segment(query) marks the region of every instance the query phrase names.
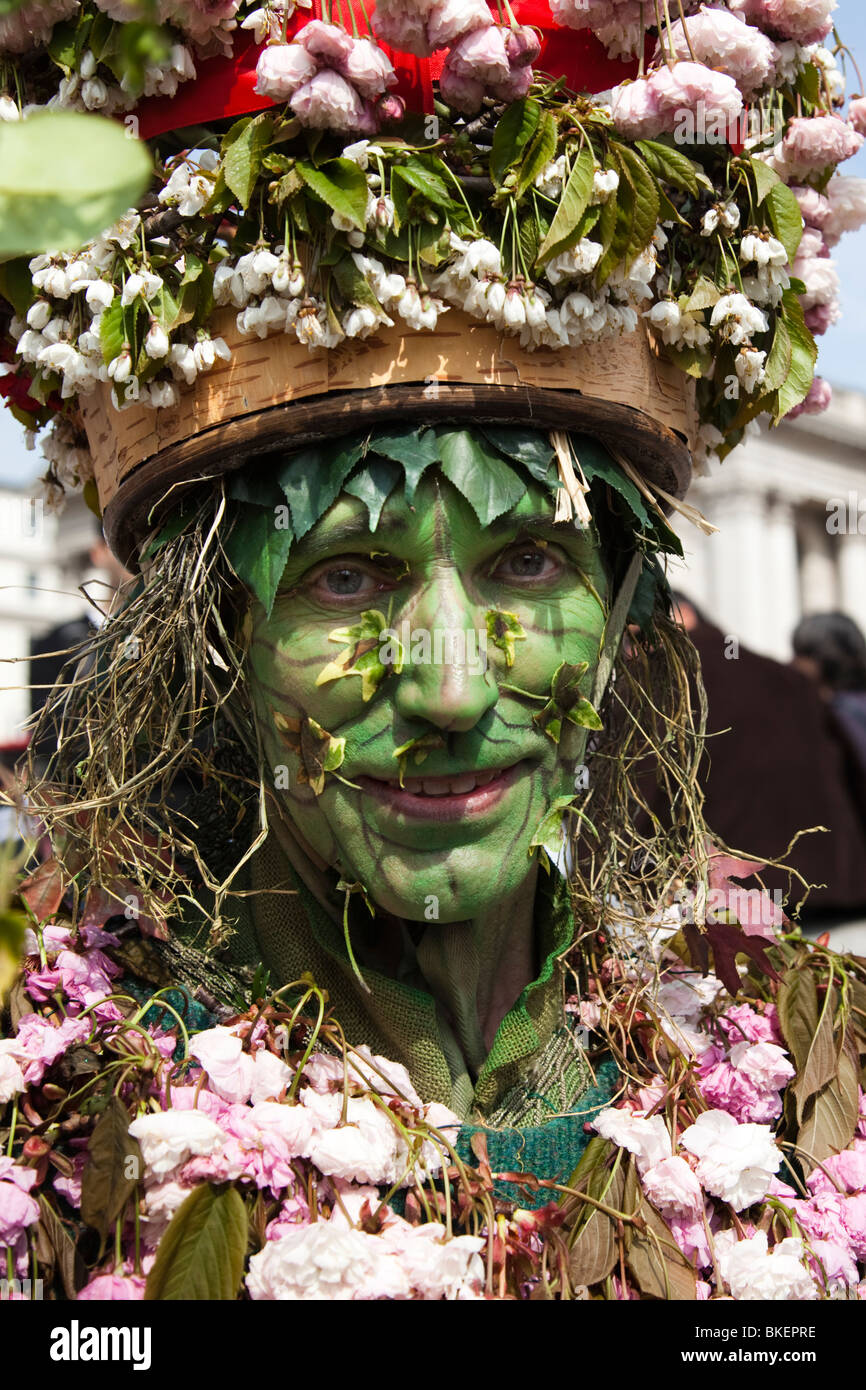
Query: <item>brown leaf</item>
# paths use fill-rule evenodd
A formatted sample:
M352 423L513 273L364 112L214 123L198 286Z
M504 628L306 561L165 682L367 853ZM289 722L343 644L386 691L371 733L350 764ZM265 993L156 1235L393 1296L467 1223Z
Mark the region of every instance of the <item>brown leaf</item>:
M19 888L19 894L33 914L37 923L43 923L55 915L62 902L64 891L64 878L62 869L57 860L52 858L45 861L37 869Z
M838 1060L836 1075L814 1097L808 1105L808 1113L797 1135L797 1145L803 1152L800 1156L808 1175L815 1164L847 1148L853 1138L859 1120L858 1061L856 1050L849 1036L846 1040Z
M680 1250L669 1227L643 1193L632 1163L629 1163L624 1199L627 1210L632 1211L637 1207L646 1227L645 1233L632 1226L626 1227L626 1262L642 1296L668 1301L696 1301L697 1271Z
M736 997L740 989L740 980L736 965L736 956L744 954L750 957L762 972L775 980L778 976L766 953L766 942L761 938L749 935L737 924L725 922L707 922L703 931L694 924L686 925L683 929L693 963L705 976L709 969L709 950L713 955L714 971L732 997Z
M589 1213L571 1247L569 1259L569 1275L573 1284L591 1285L605 1279L613 1270L618 1254L615 1222L609 1215L584 1203L577 1209ZM582 1161L586 1160L589 1147L596 1146L583 1171L581 1185L588 1195L617 1211L630 1210L623 1206L625 1185L625 1166L621 1162L612 1175L607 1160L616 1150L605 1140L596 1137L585 1152ZM578 1185L573 1180L569 1186Z
M820 1012L815 980L810 970L787 971L778 999L779 1013L784 1035L793 1052L797 1073L792 1089L796 1099L796 1122L801 1125L807 1102L836 1076L838 1051L834 1031L834 1016L838 997L834 988L828 990ZM785 990L785 980L791 981ZM791 975L801 979L790 980Z
M39 1195L40 1216L36 1228L36 1254L41 1266L56 1265L67 1299L74 1300L85 1279L86 1269L78 1250L57 1213L43 1194Z
M7 996L6 1003L9 1010L12 1032L15 1033L22 1018L35 1011L27 993L24 978L19 978L12 987Z
M112 1230L143 1170L140 1148L136 1140L129 1135L129 1116L123 1102L112 1096L94 1128L88 1146L88 1160L83 1171L81 1207L82 1220L105 1236Z

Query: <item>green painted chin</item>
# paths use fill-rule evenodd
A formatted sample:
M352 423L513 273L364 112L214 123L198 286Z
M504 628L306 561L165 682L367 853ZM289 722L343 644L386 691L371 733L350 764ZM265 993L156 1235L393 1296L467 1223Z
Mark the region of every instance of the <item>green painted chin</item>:
M464 498L436 473L421 482L413 509L395 498L386 503L378 528L347 542L346 535L367 514L358 499L343 495L292 554L272 615L254 606L248 668L257 722L277 797L305 841L349 882L362 883L374 905L407 920L452 922L476 917L516 893L534 867L530 845L553 801L573 794L582 731L563 719L555 742L541 717L559 667L585 665L579 693L589 694L604 623L606 582L599 556L589 537L567 525L554 526L551 496L533 484L497 530L482 528ZM384 648L345 631L362 626L373 611L387 614L391 629L414 639L383 665L375 660ZM439 631L477 637L427 660L415 634Z

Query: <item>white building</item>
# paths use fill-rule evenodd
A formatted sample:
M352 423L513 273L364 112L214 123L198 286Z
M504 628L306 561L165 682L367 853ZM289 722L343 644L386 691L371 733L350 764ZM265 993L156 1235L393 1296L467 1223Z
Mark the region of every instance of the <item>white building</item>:
M821 416L805 416L765 432L733 452L710 479L697 479L687 497L720 532L710 538L679 518L674 522L686 553L686 569L673 568L670 582L692 599L714 623L752 649L787 662L792 654L790 639L798 620L808 613L843 610L866 631L866 394L836 389L832 408Z
M30 712L28 657L31 638L44 634L52 627L84 614L89 604L78 588L87 574L94 575L88 554L97 537L96 520L79 496L68 503L62 518L45 511L32 486L20 488L0 487L0 744L9 744L23 737L22 726ZM90 592L98 598L101 591L93 586Z

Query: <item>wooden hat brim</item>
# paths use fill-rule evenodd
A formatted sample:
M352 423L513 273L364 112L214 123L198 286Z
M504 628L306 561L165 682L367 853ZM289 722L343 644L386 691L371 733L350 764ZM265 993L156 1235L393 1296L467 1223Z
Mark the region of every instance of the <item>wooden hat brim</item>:
M526 352L517 341L458 311L450 311L432 334L385 327L367 339L347 341L334 349L311 352L294 338L283 334L262 340L237 334L234 313L222 312L212 327L232 349L232 359L199 376L194 387L183 391L178 405L164 411L137 404L117 412L105 385L83 400L83 412L108 543L125 564L134 561L137 546L163 509L176 503L189 484L243 467L248 459L268 452L296 449L325 438L392 421L437 424L460 422L514 424L589 433L618 447L647 481L675 497L683 497L691 479L691 456L696 436L695 383L660 355L645 330L575 350Z

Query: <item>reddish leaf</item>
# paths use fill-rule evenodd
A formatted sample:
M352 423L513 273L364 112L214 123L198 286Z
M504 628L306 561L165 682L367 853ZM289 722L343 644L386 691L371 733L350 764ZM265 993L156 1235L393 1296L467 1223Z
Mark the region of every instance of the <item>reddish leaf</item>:
M52 858L44 862L19 888L20 895L38 923L44 923L55 915L62 902L65 884L62 868L56 859Z
M695 924L688 924L683 929L693 965L705 976L709 971L709 952L712 951L714 971L733 998L740 990L740 980L736 965L736 955L741 954L749 956L761 971L774 980L779 978L768 957L761 938L749 935L738 925L724 922L708 922L702 932Z

